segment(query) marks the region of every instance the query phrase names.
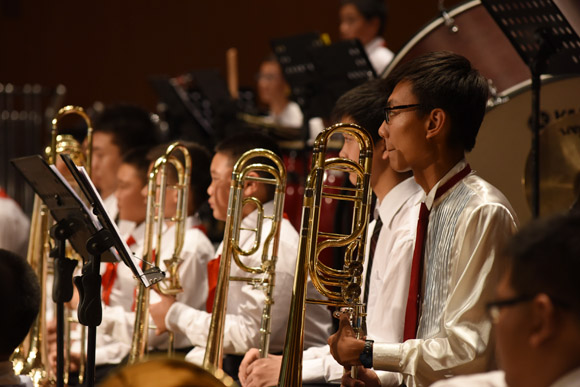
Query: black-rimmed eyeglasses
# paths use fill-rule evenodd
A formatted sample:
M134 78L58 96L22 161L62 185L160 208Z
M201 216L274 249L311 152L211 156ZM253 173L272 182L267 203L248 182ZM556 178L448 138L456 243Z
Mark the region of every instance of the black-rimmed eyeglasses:
M389 107L384 108L385 117L385 121L387 124L390 123L390 118L396 114L394 111L399 110L413 108L417 108L421 106L421 104L411 104L407 105L401 105Z
M486 309L489 317L494 324L498 322L501 308L507 307L514 306L520 303L531 301L535 297L532 295L524 295L520 296L507 299L490 302L486 304Z

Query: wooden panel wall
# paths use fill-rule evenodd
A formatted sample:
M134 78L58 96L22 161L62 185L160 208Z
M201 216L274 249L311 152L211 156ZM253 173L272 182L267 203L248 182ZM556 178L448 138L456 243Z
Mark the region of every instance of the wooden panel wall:
M146 79L151 75L176 75L195 69L216 67L225 72L225 50L231 46L239 49L240 84L252 87L259 61L269 52L269 39L312 31L328 32L333 40L338 40L338 0L295 0L289 1L267 0L107 0L90 2L73 0L45 1L0 0L0 82L21 85L28 82L51 86L61 83L69 89L65 103L87 106L98 100L107 103L119 101L133 102L154 110L156 98ZM396 51L428 21L438 15L437 0L391 0L389 21L385 35L390 48ZM445 5L450 6L458 1L447 1Z

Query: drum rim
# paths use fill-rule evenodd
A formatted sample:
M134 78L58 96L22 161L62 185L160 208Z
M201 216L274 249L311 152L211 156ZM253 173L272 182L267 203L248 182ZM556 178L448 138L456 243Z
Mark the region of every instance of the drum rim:
M430 33L437 27L445 23L440 13L439 15L426 24L415 34L411 37L395 55L393 59L381 74L381 78L386 78L389 74L400 62L405 55L422 39ZM480 0L471 0L457 5L446 12L452 18L465 11L480 5L482 5Z
M496 108L504 105L514 98L526 92L529 92L531 88L531 79L527 79L510 87L497 95L499 101L492 101L486 110L486 114L492 111ZM545 74L541 76L541 83L542 87L548 84L555 82L564 81L568 79L576 79L580 77L580 74L567 74L555 75Z

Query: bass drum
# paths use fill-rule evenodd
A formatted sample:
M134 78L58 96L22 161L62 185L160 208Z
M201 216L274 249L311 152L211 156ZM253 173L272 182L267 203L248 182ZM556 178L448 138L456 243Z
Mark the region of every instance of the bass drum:
M453 23L449 23L450 19L442 17L437 18L428 24L399 51L383 73L383 79L396 67L420 55L428 52L445 50L461 54L470 60L473 66L479 70L485 77L491 81L493 86L499 93L529 78L530 74L529 70L498 26L478 0L466 2L448 11L449 18L453 19Z
M485 116L473 151L466 156L470 164L479 175L502 191L511 203L519 218L521 224L527 223L532 217L524 186L527 161L531 146L531 85L529 80L506 90L500 97L504 101L489 109ZM580 76L571 77L545 78L542 82L540 102L541 106L541 128L548 128L563 118L580 112ZM555 198L541 187L540 196L541 216L555 212L554 207L563 210L572 204L574 196L570 196L570 202L557 205L545 202ZM540 168L551 165L553 160L559 160L562 156L557 148L547 148L541 147L546 150L540 153ZM541 171L541 181L551 178ZM574 155L566 155L567 158L578 157ZM542 129L540 135L541 139L544 135ZM573 186L574 182L570 180L569 185ZM553 172L559 168L552 168ZM548 173L555 173L544 170Z

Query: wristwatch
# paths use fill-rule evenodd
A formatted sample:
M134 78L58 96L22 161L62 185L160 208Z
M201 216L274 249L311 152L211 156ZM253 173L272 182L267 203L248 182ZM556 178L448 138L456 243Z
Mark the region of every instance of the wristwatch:
M366 340L365 343L364 348L360 355L359 354L359 359L362 365L366 368L372 368L373 366L373 347L374 341L372 340Z

